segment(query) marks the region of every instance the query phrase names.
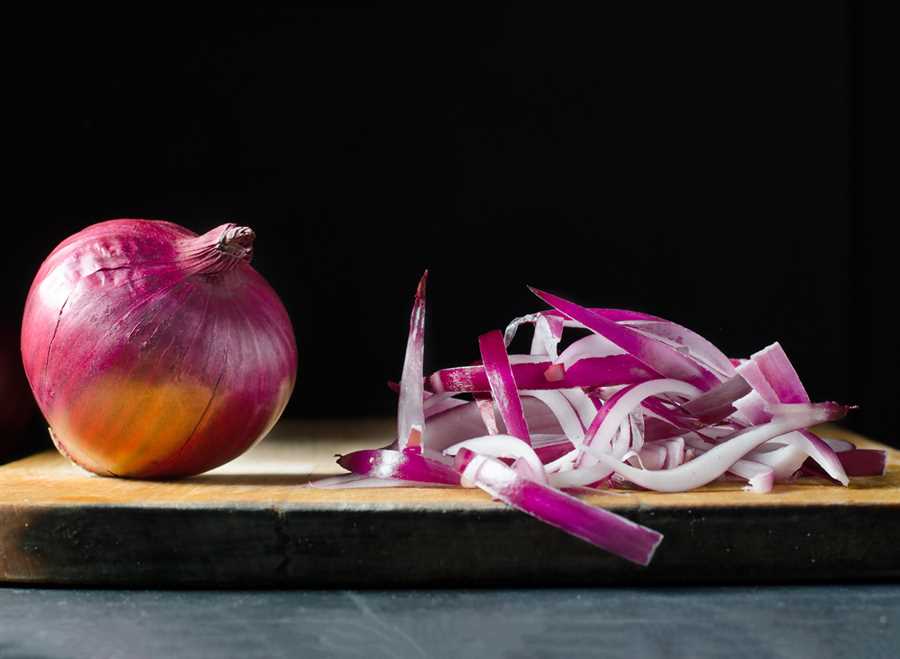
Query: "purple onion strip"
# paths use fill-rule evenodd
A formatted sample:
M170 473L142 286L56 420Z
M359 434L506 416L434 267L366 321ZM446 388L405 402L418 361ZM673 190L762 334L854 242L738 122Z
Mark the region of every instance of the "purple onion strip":
M479 336L479 347L492 394L508 434L515 436L530 445L530 437L521 402L513 375L502 334L498 329Z
M665 343L647 336L593 312L589 309L549 293L531 287L532 292L548 304L594 332L603 336L660 376L683 380L705 391L718 384L720 380L713 373L669 345Z
M465 467L463 477L495 498L542 521L614 554L640 565L648 565L663 537L660 533L635 523L604 509L591 506L567 494L523 477L514 470L497 460L462 450L458 455Z
M452 468L436 460L417 454L410 450L399 451L386 449L378 450L361 450L344 455L338 460L338 464L352 473L373 478L458 485L460 481L458 473Z

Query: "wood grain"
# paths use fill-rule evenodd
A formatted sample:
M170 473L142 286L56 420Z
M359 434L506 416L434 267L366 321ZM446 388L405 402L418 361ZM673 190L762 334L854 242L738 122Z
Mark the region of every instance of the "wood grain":
M667 534L651 568L636 568L494 502L479 490L410 488L325 490L308 487L309 480L339 473L333 454L389 443L392 422L378 421L282 424L273 436L236 461L207 474L171 483L102 478L82 471L51 451L0 467L0 581L73 584L164 585L389 585L515 583L583 583L701 579L868 578L900 575L895 547L900 543L900 452L890 450L888 474L881 478L855 478L847 489L816 479L777 487L767 496L744 492L740 483L720 483L688 493L668 494L628 490L582 497L593 505L607 507ZM837 427L828 427L826 435L850 439L863 447L879 445Z

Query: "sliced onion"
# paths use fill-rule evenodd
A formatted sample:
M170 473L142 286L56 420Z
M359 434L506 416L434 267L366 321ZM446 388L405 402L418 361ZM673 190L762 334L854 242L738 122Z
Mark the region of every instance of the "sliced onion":
M742 378L759 396L764 401L771 403L776 403L780 400L777 394L762 371L757 361L749 360L742 364L737 368L737 372Z
M383 479L393 479L420 482L459 485L459 475L454 469L438 461L421 455L409 450L400 450L380 449L378 450L360 450L341 456L337 463L354 474Z
M481 354L493 397L508 433L519 438L524 442L530 444L529 431L503 340L503 336L498 329L478 337Z
M744 396L734 402L733 406L735 410L733 417L746 424L753 425L767 422L771 417L767 403L756 390L752 390Z
M561 392L549 390L520 391L521 396L528 396L540 400L553 412L565 435L573 444L578 445L584 441L585 429L578 414L569 401Z
M887 461L887 452L884 450L866 449L852 449L838 454L838 457L847 474L853 476L882 476L886 473Z
M535 325L543 318L560 323L563 328L570 327L584 328L582 324L555 310L546 310L513 319L508 325L504 333L505 345L509 346L517 334L518 328L525 324L531 324ZM637 311L629 310L598 308L590 308L591 311L612 321L622 323L630 321L661 322L668 322L663 319L652 315ZM557 343L561 335L561 330L556 337ZM551 325L552 328L559 325Z
M809 403L810 399L796 371L781 346L777 342L751 356L751 361L755 362L763 374L779 400L783 403Z
M708 424L727 418L735 411L734 403L750 392L750 386L741 376L735 375L726 380L684 405L684 411Z
M412 432L423 433L425 425L423 368L425 309L425 293L428 271L422 275L417 288L409 323L409 332L400 387L398 410L398 445L400 449L405 447Z
M788 414L796 404L801 411L803 404L809 403L809 398L796 372L780 344L774 343L751 357L750 361L737 367L741 377L752 386L753 391L742 399L743 403L738 406L743 416L753 423L764 423L775 413ZM849 482L845 469L832 447L810 431L803 429L786 438L779 438L779 441L797 446L816 462L830 477L846 486Z
M494 402L490 394L482 393L476 393L474 396L474 401L480 414L486 430L489 435L495 435L499 434Z
M568 533L637 564L648 565L656 549L662 540L661 534L606 510L588 505L562 492L522 477L513 470L497 460L464 450L458 454L459 464L464 465L463 477L496 498L544 522L562 529Z
M729 467L728 473L747 480L748 484L747 490L757 493L765 493L772 490L776 474L775 469L770 465L747 459L739 459ZM685 440L697 456L705 453L715 447L716 445L705 440L696 433L691 433L685 436ZM754 456L750 452L747 457Z
M567 348L563 352L555 362L561 365L567 370L580 360L587 358L600 358L626 354L623 350L603 336L594 334L576 340Z
M660 320L632 320L623 322L628 326L644 333L649 334L658 339L668 341L675 346L681 346L687 349L689 355L702 363L711 370L717 371L721 379L727 379L735 376L735 367L729 358L714 345L703 337L688 329L670 321Z
M465 449L481 455L497 458L510 458L521 461L528 466L527 476L538 482L547 483L542 461L533 448L516 437L508 435L494 435L466 440L445 449L444 454L455 457L459 451Z
M641 404L647 398L664 394L678 394L690 397L697 396L701 392L695 386L683 381L669 378L656 380L626 387L609 399L597 415L587 433L585 446L593 455L602 452L604 447L609 445L615 431L631 412Z
M855 477L882 476L886 473L887 463L887 454L885 450L867 449L853 449L836 453L841 465L847 476ZM836 480L817 463L810 459L803 466L802 470L811 475L823 475Z
M847 440L824 437L820 437L834 452L838 453L848 451L856 448L855 444Z
M569 402L576 411L584 428L589 427L598 413L599 407L598 403L581 389L577 388L561 390L560 392Z
M549 316L545 314L538 314L535 327L531 350L531 355L546 355L554 359L557 357L557 348L563 332L564 326L563 320L559 317Z
M837 420L845 415L848 408L834 404L819 405L805 405L806 411L792 410L790 414L781 415L770 422L741 432L702 455L673 469L661 471L642 471L622 462L613 456L599 452L594 452L595 457L602 463L635 484L658 491L677 492L693 489L707 484L722 475L738 460L757 447L775 437L819 423Z
M662 441L667 453L667 457L665 467L671 469L684 463L685 459L685 443L683 437L679 437Z
M772 467L754 461L742 459L735 462L731 467L730 471L747 480L748 484L745 489L754 493L763 494L770 492L773 488L775 480L775 472Z
M548 465L562 457L569 454L573 451L573 444L564 438L561 440L553 443L549 443L538 446L538 445L533 446L535 451L544 465L545 473L551 473ZM531 437L534 441L534 436Z
M703 390L708 390L721 381L713 373L670 346L610 320L581 306L551 294L532 288L532 292L562 313L579 322L592 331L601 335L662 377L681 379Z
M421 371L424 319L424 278L414 304L404 367L397 442L387 450L354 452L339 462L356 473L342 480L331 480L316 486L414 485L478 487L514 507L632 561L645 565L662 536L576 499L560 490L623 486L669 491L689 490L723 477L744 479L751 493L769 493L776 483L817 471L847 485L847 473L882 473L885 454L855 449L850 443L825 442L807 428L842 417L851 408L833 403L811 403L784 351L776 343L746 359L731 359L702 337L672 322L640 312L584 307L541 291L533 291L555 309L516 318L503 336L498 330L479 337L481 364L439 370L424 381ZM522 324L534 325L530 354L508 354L507 347ZM558 355L565 328L588 329L594 334L576 340ZM440 451L456 458L450 465ZM423 426L415 424L420 408ZM428 445L419 441L424 430Z
M638 453L635 457L637 463L642 469L655 470L662 469L665 467L668 454L666 447L659 444L646 444Z
M759 449L748 454L748 459L767 465L773 469L776 482L786 482L792 479L808 458L807 452L796 442L790 441L786 444L776 444L783 438L779 437L763 445ZM791 438L795 433L789 433L786 437ZM773 450L761 450L769 447Z
M811 431L803 429L786 438L778 437L779 441L796 442L802 443L802 449L831 477L845 486L849 484L849 478L838 455L823 441Z
M468 402L465 406L460 406L430 418L427 423L428 440L428 449L438 452L453 444L463 440L488 434L488 429L475 402ZM556 418L550 409L541 401L532 397L525 397L521 400L529 431L538 434L562 435L563 433ZM500 434L509 434L501 419L498 419L497 429Z
M556 364L548 360L538 361L527 359L510 360L513 377L519 389L567 389L577 387L604 387L641 382L657 377L639 362L629 355L620 354L603 357L585 357L575 362L567 370L563 364ZM428 377L428 386L434 392L490 392L490 384L484 366L475 365L441 369Z
M469 402L455 397L454 393L445 393L441 394L434 394L424 400L424 415L426 420L434 416L455 408L461 406L468 404Z

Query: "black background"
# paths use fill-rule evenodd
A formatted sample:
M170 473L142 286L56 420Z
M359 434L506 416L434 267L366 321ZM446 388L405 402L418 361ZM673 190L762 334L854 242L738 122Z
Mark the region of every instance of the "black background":
M892 442L897 416L885 374L898 352L878 313L887 289L887 246L876 238L863 206L863 59L858 10L828 1L808 4L686 4L573 10L548 5L481 9L258 9L254 7L164 10L152 4L91 10L80 7L7 14L5 48L6 123L4 154L12 173L1 311L8 325L18 323L28 286L42 259L67 235L95 221L117 217L168 218L200 233L227 220L248 224L258 232L254 264L280 293L294 320L300 351L299 381L288 416L390 415L396 402L384 382L399 377L412 292L423 268L430 268L426 369L457 364L477 357L477 335L542 306L524 287L530 283L591 305L635 308L662 315L699 331L734 356L744 356L778 339L791 356L813 397L861 404L850 425Z

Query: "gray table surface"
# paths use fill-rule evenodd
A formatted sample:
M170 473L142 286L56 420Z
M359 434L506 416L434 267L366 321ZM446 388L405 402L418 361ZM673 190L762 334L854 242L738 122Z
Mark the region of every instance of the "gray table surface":
M627 588L455 591L183 591L72 590L0 588L0 656L4 659L70 658L229 657L276 659L280 657L456 657L625 657L633 659L652 657L718 657L763 659L769 657L900 658L900 584L881 585L669 588Z

